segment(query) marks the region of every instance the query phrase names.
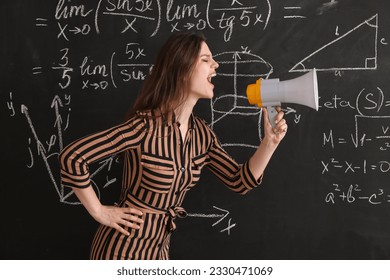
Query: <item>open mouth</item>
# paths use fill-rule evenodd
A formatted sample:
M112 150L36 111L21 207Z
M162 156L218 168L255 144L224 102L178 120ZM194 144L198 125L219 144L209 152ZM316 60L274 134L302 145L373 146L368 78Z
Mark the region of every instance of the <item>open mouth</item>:
M209 75L207 79L209 83L211 83L211 79L216 76L216 73L211 74L210 77Z

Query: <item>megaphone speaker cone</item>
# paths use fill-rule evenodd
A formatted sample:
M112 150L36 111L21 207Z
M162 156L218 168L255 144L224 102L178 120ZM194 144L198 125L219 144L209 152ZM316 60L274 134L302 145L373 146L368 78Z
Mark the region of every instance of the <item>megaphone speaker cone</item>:
M316 71L314 68L312 71L294 79L282 81L278 79L257 80L255 84L249 84L247 87L247 95L249 103L260 107L275 106L279 106L283 103L294 103L310 107L318 111L318 91Z

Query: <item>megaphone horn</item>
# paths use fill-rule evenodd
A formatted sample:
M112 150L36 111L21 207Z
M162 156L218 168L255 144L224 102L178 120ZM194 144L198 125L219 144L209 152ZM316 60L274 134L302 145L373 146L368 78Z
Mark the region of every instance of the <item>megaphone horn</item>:
M277 79L258 79L255 84L249 84L246 91L247 97L250 104L260 107L267 107L270 122L273 127L275 126L274 119L277 113L274 107L283 105L281 103L290 103L303 105L314 109L318 112L318 90L316 69L314 69L299 77L290 80L280 81Z

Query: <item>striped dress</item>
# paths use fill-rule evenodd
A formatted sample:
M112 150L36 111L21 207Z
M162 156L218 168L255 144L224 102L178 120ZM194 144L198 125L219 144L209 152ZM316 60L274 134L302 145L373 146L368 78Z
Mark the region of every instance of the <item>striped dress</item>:
M131 232L129 237L110 227L100 225L93 240L91 250L91 259L169 259L170 235L176 229L175 217L185 217L186 213L181 206L187 191L194 187L200 178L202 168L206 166L229 188L236 193L244 194L261 183L261 178L256 179L250 171L248 162L242 165L238 164L224 151L214 133L203 120L192 115L186 136L183 140L179 129L180 124L175 120L175 116L172 112L167 120L154 116L153 111L137 112L134 117L122 124L104 131L90 135L74 142L65 147L59 156L62 184L68 187L85 188L90 186L90 176L88 165L105 157L120 153L124 153L124 165L121 194L118 207L133 207L142 211L144 223L139 230L125 228Z

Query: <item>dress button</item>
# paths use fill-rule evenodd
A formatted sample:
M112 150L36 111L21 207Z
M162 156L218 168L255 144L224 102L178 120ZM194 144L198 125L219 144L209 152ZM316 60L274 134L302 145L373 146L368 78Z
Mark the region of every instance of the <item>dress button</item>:
M184 172L185 170L184 166L183 168L182 166L180 169L181 172Z

